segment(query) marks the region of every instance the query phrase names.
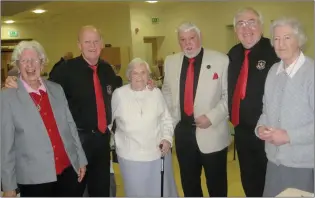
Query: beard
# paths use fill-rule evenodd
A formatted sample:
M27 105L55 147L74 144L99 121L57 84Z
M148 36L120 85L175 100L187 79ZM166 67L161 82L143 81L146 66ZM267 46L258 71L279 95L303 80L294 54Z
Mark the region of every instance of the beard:
M199 47L199 48L194 51L195 52L190 52L189 54L189 52L185 50L183 51L184 55L188 58L193 58L197 56L200 52L202 47Z

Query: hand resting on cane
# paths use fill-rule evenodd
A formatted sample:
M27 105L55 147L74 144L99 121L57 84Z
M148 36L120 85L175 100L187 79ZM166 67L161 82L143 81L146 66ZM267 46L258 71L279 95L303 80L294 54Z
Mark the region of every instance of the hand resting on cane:
M167 140L163 139L160 144L159 147L161 151L163 157L169 152L171 147L171 143Z

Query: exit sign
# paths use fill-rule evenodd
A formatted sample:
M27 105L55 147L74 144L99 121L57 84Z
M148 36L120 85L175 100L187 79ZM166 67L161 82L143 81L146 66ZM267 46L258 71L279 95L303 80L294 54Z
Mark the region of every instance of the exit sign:
M159 23L159 18L155 17L152 17L151 19L153 24Z
M8 31L9 38L10 37L18 37L19 36L18 31L12 30Z

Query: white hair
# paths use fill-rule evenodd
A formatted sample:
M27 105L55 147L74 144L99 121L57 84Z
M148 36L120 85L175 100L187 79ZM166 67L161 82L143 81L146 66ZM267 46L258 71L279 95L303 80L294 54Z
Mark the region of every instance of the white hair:
M236 21L239 16L247 12L251 12L255 14L258 18L259 21L262 26L263 22L263 18L262 14L258 11L250 7L244 7L246 8L239 9L236 13L233 19L233 24L235 28L237 22L238 21Z
M12 66L18 66L17 63L20 57L24 50L28 49L36 51L41 62L41 66L42 64L43 66L47 64L48 60L46 53L42 45L38 42L34 40L30 41L22 41L20 42L16 45L11 57L11 62Z
M185 22L187 23L182 23L177 29L178 35L181 32L186 32L192 30L194 30L197 34L200 39L200 32L201 32L199 28L194 24L190 22Z
M129 80L130 76L130 74L133 70L136 65L144 64L145 65L148 72L148 75L151 74L151 70L148 63L144 60L140 58L133 58L135 59L131 60L132 61L128 64L126 72L126 76Z
M271 44L273 47L274 43L274 31L276 27L283 26L289 26L292 28L294 36L296 36L300 48L302 48L306 42L307 41L307 37L304 31L301 23L296 19L294 18L284 17L273 21L271 25L270 31L271 35Z

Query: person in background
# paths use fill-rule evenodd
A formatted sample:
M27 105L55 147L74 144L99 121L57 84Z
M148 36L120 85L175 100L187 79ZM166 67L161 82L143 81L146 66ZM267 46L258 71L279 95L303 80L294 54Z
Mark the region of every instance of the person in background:
M3 196L14 197L18 194L14 191L19 188L21 197L72 197L81 196L78 192L78 182L81 182L85 175L87 162L72 115L71 115L65 95L61 86L53 82L48 81L40 77L40 74L47 61L47 56L42 46L36 41L22 41L15 48L12 54L12 65L19 68L20 74L17 80L18 89L4 89L1 93L1 175L2 187L4 192Z
M60 66L63 62L73 58L73 53L71 52L66 52L62 58L61 56L61 58L52 68L49 75L51 76L56 69L56 68Z
M263 105L263 111L257 124L256 130L256 134L261 140L265 142L265 149L268 160L265 187L263 196L268 197L274 197L289 187L309 192L314 193L314 60L304 55L302 48L306 42L306 36L299 21L292 18L282 18L277 20L273 21L271 28L271 41L277 55L282 61L273 65L268 74L266 81Z
M83 181L79 184L80 196L83 196L86 186L88 187L88 194L92 197L110 197L110 131L107 125L111 123L112 112L111 109L111 97L116 85L116 76L111 66L100 59L100 53L103 47L103 39L98 29L93 26L83 26L80 30L78 36L78 46L82 55L64 62L51 74L49 80L60 84L63 88L68 101L70 110L76 124L83 148L88 159L87 174ZM17 87L16 78L12 77L7 77L5 87Z
M271 66L279 60L274 51L269 39L262 37L263 25L262 15L252 8L243 8L236 13L233 22L235 31L240 43L232 47L228 53L230 61L228 69L228 102L230 119L235 128L235 140L237 155L239 160L241 179L244 191L247 197L262 197L264 188L267 160L264 148L264 142L256 137L254 130L262 110L262 99L264 91L264 86L266 77Z
M227 197L227 148L231 141L228 123L227 94L227 70L229 62L228 57L224 54L212 50L204 49L201 44L201 34L199 28L191 23L184 23L178 27L178 39L182 52L166 57L165 62L165 70L164 83L162 87L163 94L176 125L175 130L175 147L180 169L181 179L183 189L185 197L203 197L201 185L201 171L204 167L208 191L211 197Z
M113 118L116 122L115 140L120 170L123 179L125 195L127 197L160 197L161 181L161 156L165 156L164 197L176 197L178 196L173 173L171 152L170 151L173 139L173 128L172 119L160 90L156 88L150 90L147 86L150 70L148 63L139 58L135 58L129 64L127 70L127 77L130 83L119 88L114 91L112 99L112 106Z
M156 82L154 83L158 86L156 87L162 88L163 82L163 76L160 74L164 72L161 72L161 68L165 67L164 66L164 60L162 59L158 59L160 60L157 60L155 65L152 66L152 75L151 73L152 79Z

